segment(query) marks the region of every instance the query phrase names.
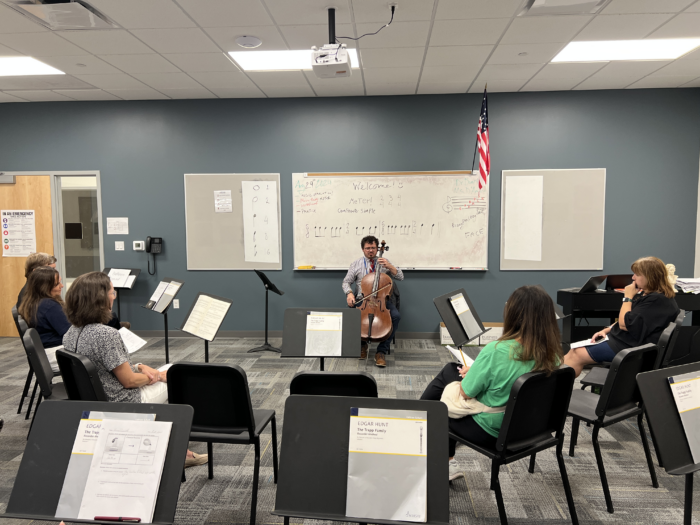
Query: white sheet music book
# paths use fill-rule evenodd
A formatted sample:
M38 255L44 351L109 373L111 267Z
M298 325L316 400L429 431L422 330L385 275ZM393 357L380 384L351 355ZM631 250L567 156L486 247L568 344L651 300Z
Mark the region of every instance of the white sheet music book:
M224 301L203 294L198 297L182 330L196 336L212 342L232 303Z

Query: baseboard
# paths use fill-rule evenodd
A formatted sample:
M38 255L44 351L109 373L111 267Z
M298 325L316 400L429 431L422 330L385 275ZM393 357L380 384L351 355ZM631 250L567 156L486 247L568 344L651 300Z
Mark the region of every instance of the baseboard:
M246 331L222 330L217 334L217 338L253 338L262 339L265 335L264 331ZM440 332L405 332L399 331L397 334L397 339L440 339ZM137 335L141 337L164 337L164 330L131 330ZM169 330L168 337L189 337L194 338L195 336L180 330ZM280 330L268 331L268 338L281 338L284 333Z

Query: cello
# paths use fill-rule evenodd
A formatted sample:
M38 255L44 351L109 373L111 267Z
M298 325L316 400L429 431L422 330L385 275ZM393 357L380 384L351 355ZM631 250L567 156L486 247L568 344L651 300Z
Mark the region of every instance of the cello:
M386 305L386 301L392 292L393 281L389 275L381 272L382 265L376 262L375 271L364 276L360 287L363 298L356 303L361 312L361 340L368 342L382 342L389 338L392 332L392 322L390 312ZM389 248L383 240L376 259L382 258L385 251Z

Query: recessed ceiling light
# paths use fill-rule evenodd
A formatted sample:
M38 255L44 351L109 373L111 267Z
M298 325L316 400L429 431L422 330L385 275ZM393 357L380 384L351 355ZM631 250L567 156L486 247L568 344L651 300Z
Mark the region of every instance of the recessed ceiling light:
M0 76L17 76L40 75L63 75L65 73L30 57L0 57Z
M248 49L253 49L259 47L262 43L261 39L254 36L243 36L236 38L236 43L241 47Z
M235 51L229 52L229 55L246 71L274 71L297 70L312 70L312 64L311 49L307 50L256 51ZM347 49L348 53L351 59L352 68L359 68L359 62L356 49Z
M657 60L673 60L700 46L700 38L689 38L685 39L660 39L572 42L567 45L551 62L585 62L608 61Z

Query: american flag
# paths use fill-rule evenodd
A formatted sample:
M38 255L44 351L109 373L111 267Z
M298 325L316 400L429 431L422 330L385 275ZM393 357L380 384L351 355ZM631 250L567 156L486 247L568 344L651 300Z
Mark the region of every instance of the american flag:
M488 112L487 107L487 92L485 87L482 104L477 133L477 139L479 154L479 190L486 186L488 180L488 176L490 172L490 158Z

